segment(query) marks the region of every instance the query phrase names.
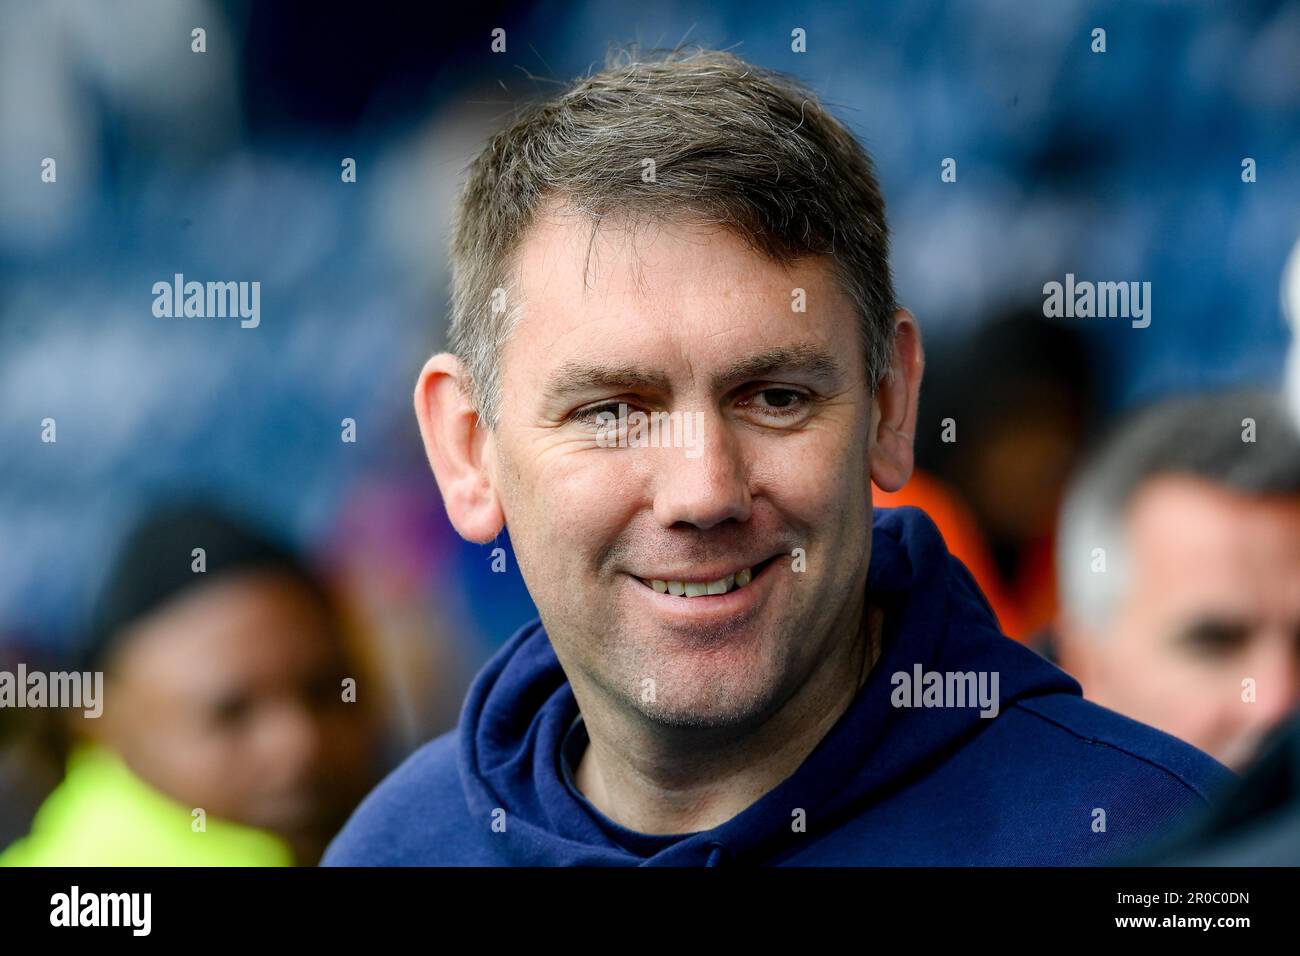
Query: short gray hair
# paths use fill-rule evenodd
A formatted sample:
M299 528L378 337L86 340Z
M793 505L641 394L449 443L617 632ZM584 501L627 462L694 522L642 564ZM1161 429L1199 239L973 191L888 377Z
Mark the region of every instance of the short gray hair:
M1127 544L1127 521L1130 505L1142 486L1155 477L1181 475L1196 478L1246 495L1300 495L1300 436L1278 393L1257 391L1236 391L1164 400L1122 423L1102 444L1069 488L1061 515L1057 549L1057 566L1063 609L1081 624L1101 625L1124 594L1124 587L1132 581L1133 570ZM1106 574L1092 571L1093 549L1105 549ZM1243 441L1247 418L1253 421L1255 441Z
M774 261L788 263L808 257L829 256L841 285L856 306L869 385L874 388L890 367L895 304L883 200L870 157L856 139L799 82L725 52L679 49L642 55L633 49L613 55L604 70L580 80L555 98L528 106L472 162L456 208L452 239L450 349L464 365L466 393L488 428L498 424L501 395L500 356L521 312L507 280L522 237L543 204L556 198L589 218L595 229L606 215L626 214L654 221L679 219L723 226ZM654 160L654 183L642 181L643 161Z

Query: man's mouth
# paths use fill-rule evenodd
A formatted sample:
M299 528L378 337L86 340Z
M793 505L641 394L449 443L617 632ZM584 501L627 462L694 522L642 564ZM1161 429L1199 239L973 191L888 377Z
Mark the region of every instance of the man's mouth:
M691 598L721 595L746 586L773 561L773 557L713 580L680 580L636 577L641 583L659 593Z

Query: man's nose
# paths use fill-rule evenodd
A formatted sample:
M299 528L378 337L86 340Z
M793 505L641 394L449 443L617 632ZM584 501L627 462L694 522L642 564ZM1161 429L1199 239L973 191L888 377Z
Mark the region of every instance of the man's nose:
M719 416L695 412L682 412L694 416L697 426L692 448L655 448L657 477L653 512L657 520L665 529L681 521L705 529L729 519L748 521L752 503L749 485L749 468L738 438L724 424Z

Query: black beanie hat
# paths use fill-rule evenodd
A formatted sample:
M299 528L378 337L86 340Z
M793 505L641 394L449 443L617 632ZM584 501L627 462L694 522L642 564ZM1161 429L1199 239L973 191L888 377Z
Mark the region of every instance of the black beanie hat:
M184 593L237 571L276 570L296 577L325 608L331 606L323 587L304 562L285 546L213 506L201 503L174 505L152 511L131 530L120 547L97 599L88 636L80 654L83 670L99 670L111 655L115 643L130 625ZM205 571L193 570L196 547L204 550Z

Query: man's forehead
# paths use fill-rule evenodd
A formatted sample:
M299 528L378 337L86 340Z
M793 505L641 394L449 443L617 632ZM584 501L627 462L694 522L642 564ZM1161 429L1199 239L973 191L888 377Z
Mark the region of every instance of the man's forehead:
M662 223L642 230L638 225L618 221L595 228L585 217L563 212L538 221L524 238L515 261L512 290L520 319L511 336L521 338L532 372L551 396L622 384L629 390L670 391L668 359L678 358L715 387L777 371L797 371L829 386L850 379L862 356L846 354L846 340L857 341L856 310L835 279L829 260L807 260L787 265L768 259L735 235L718 228L689 222Z
M1166 604L1211 609L1241 617L1255 615L1262 592L1276 592L1279 586L1298 595L1294 582L1300 571L1300 500L1243 494L1191 476L1162 475L1149 480L1135 496L1130 512L1131 545L1144 590Z
M1218 542L1225 538L1251 538L1250 530L1267 532L1280 526L1300 522L1300 496L1252 493L1235 489L1197 476L1178 473L1160 473L1146 480L1135 492L1129 507L1130 523L1153 542L1166 543L1178 542L1177 548L1184 549L1191 542L1203 543Z
M554 304L558 298L574 314L601 308L605 300L643 298L652 306L658 301L688 301L695 298L732 299L745 308L790 309L791 296L798 286L827 300L843 297L829 256L809 257L789 262L775 261L725 226L688 219L654 219L616 214L597 220L562 205L538 216L521 238L511 262L512 293L525 302Z

